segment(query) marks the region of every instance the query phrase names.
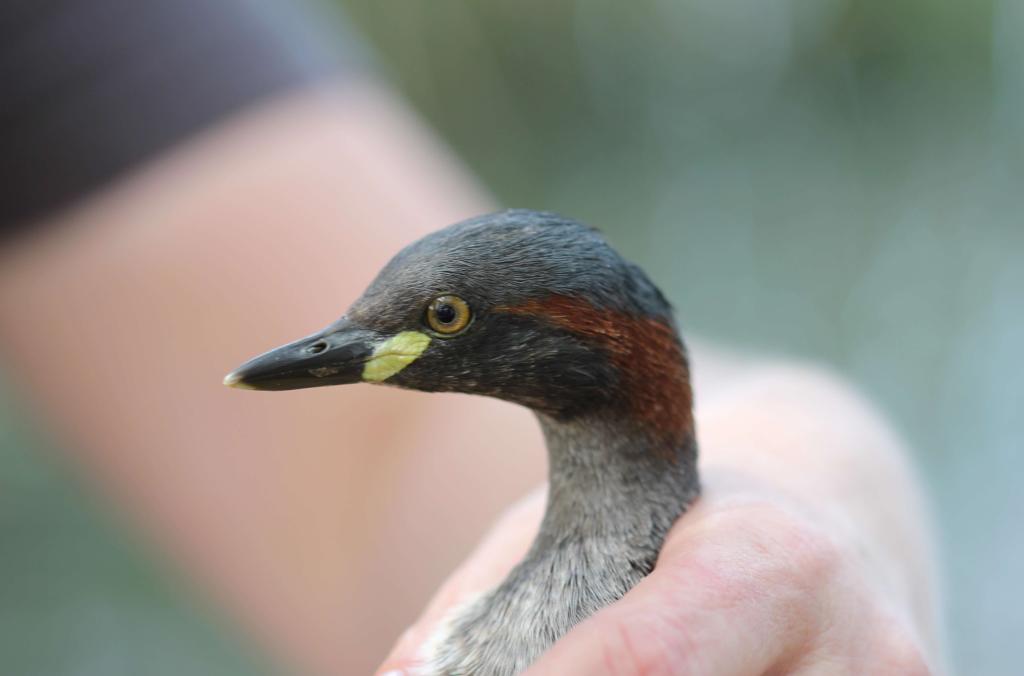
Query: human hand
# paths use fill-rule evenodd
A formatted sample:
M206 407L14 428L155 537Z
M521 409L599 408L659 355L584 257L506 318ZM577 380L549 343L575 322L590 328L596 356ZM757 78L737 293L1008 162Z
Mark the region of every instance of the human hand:
M913 555L900 559L905 550L890 545L906 521L914 522L913 508L878 530L878 520L863 511L873 503L899 508L900 477L872 483L872 472L901 473L891 466L895 451L876 420L838 386L803 372L770 375L767 401L763 380L728 398L702 419L704 494L670 531L654 571L620 600L576 626L529 670L528 674L924 674L930 671L913 600L921 590L900 588L901 564L913 569ZM415 671L418 652L451 610L499 582L527 549L543 512L543 495L535 494L507 513L463 566L447 581L418 622L403 635L381 670ZM817 425L785 418L795 400L816 417ZM814 453L817 461L792 464L805 451ZM785 439L786 451L774 447L777 438ZM754 451L763 462L745 462Z

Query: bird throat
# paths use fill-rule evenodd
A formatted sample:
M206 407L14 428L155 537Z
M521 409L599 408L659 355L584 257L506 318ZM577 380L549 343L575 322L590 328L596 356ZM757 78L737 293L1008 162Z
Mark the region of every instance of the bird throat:
M653 569L667 531L699 493L694 437L689 434L678 448L666 449L664 439L642 428L635 419L602 416L563 422L539 416L547 445L549 460L549 485L546 509L537 537L523 564L528 567L531 561L554 563L572 574L566 577L581 588L569 594L569 606L581 611L583 617L618 598ZM600 600L598 607L580 608L581 599L572 598L573 593ZM564 592L552 589L552 594L564 596Z
M579 622L622 596L652 570L668 530L700 492L696 469L696 447L692 431L672 454L666 453L662 440L649 434L637 420L628 417L586 416L564 422L538 413L549 453L549 487L546 509L538 535L526 556L497 588L458 611L434 641L430 651L430 674L514 674L523 670Z
M667 448L667 440L660 434L644 428L643 422L626 416L618 418L603 416L583 417L563 422L539 415L547 446L549 461L549 489L547 509L538 542L545 538L562 539L571 534L580 538L611 538L635 535L634 531L663 535L699 491L696 469L696 446L692 432L679 440L678 446ZM660 541L656 543L655 555L660 547Z

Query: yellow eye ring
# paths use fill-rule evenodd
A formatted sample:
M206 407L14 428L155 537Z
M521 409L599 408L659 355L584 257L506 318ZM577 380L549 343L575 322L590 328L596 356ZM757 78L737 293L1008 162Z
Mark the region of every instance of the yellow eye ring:
M462 299L454 295L443 295L434 299L427 307L426 320L429 327L438 334L450 336L460 332L466 328L471 320L472 314L468 304Z

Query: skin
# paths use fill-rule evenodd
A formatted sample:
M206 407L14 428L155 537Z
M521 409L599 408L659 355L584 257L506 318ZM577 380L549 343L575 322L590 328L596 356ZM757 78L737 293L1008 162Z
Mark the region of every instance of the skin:
M399 247L442 225L490 210L491 204L399 103L373 84L349 82L343 92L303 92L262 104L221 123L53 219L55 227L0 250L0 343L8 370L42 415L80 473L146 536L146 540L292 673L333 674L366 673L425 599L501 509L541 481L544 442L526 410L480 397L420 394L366 386L296 393L239 396L219 383L224 372L245 358L338 315ZM902 660L920 651L935 656L934 598L927 525L901 447L842 385L805 370L773 369L752 378L754 368L691 343L706 497L672 531L664 554L712 551L733 567L720 586L684 585L726 598L729 580L740 588L758 579L749 565L749 541L770 543L797 524L838 545L832 562L864 585L829 600L834 632L855 630L863 609L889 608L904 641L881 652ZM645 596L640 591L667 579L674 565L662 565L632 595L580 626L536 667L571 674L603 671L586 664L595 641L608 665L644 656L632 646L658 647L647 664L655 674L657 657L668 670L677 651L723 652L710 633L660 633L657 645L620 630L622 607L652 618L684 613L709 621L708 598ZM401 667L440 609L502 578L533 536L539 513L537 503L509 513L449 583L385 666ZM792 601L786 611L820 606L819 591L800 584L808 558L769 557L787 564L776 579ZM776 609L753 604L743 634L773 642L782 630ZM723 519L717 495L749 505L751 518ZM784 518L760 519L761 508L785 504ZM807 661L821 641L792 651ZM719 549L699 549L692 538L701 535Z

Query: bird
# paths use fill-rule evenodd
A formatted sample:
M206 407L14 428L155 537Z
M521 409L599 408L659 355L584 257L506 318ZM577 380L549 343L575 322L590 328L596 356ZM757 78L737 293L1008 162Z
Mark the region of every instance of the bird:
M619 598L652 571L668 530L700 493L688 355L667 300L640 267L620 257L598 230L550 212L514 209L471 218L431 233L398 251L341 318L322 330L251 359L225 378L224 384L242 389L281 390L370 382L426 392L460 392L494 397L532 409L542 430L549 461L546 506L539 530L526 555L499 585L453 611L422 651L421 674L501 676L524 670L576 624Z

